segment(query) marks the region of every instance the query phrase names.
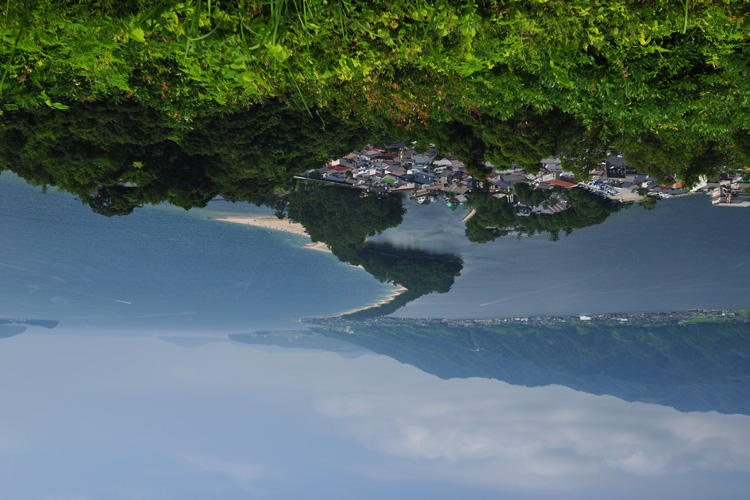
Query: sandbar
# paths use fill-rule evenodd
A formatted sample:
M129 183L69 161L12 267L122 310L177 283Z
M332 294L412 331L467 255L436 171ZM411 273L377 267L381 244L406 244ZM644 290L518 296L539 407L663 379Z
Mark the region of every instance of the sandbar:
M393 284L396 288L390 292L384 297L379 301L373 304L363 307L340 313L332 315L331 317L339 317L358 312L369 309L375 308L388 303L392 301L397 297L407 291L405 287L398 285Z
M288 219L280 219L274 216L227 216L223 217L210 217L208 219L245 225L283 232L309 238L309 234L305 230L303 225ZM385 304L391 301L401 294L408 290L400 285L395 285L396 288L376 303L360 308L340 313L332 316L337 317L372 308ZM331 252L330 248L323 242L311 242L300 245L304 248L321 251ZM362 268L362 266L351 266Z
M288 233L307 238L310 238L303 225L286 218L282 219L274 216L227 216L223 217L209 217L209 219L232 223L241 224L248 226L261 228ZM319 242L310 242L300 245L304 248L320 251L330 252L330 248L325 243Z
M358 312L378 307L386 304L392 301L400 295L408 291L405 287L391 283L395 288L379 301L369 305L343 312L325 316L314 317L309 319L328 318L336 318L341 317ZM297 318L296 321L305 323L305 318Z

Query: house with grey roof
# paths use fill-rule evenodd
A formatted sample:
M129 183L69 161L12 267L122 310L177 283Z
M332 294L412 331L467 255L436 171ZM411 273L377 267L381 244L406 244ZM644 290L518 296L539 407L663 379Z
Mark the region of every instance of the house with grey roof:
M541 160L542 168L551 173L554 172L562 172L562 162L559 158L555 157L546 158Z
M605 175L607 179L625 179L627 172L627 167L626 163L625 158L621 156L615 157L610 157L605 160Z
M746 194L746 190L750 189L750 183L730 180L722 180L717 188L714 188L711 193L712 201L712 205L717 206L746 207L750 207L750 194Z

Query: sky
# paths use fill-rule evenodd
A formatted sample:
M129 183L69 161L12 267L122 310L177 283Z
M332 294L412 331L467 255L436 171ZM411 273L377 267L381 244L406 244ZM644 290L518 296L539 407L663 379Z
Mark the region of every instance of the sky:
M750 486L750 416L681 412L670 408L581 393L559 386L527 388L479 378L442 380L380 355L366 355L350 360L328 352L258 348L216 338L200 347L184 348L159 338L106 332L94 336L31 327L26 333L0 341L0 389L5 405L0 417L0 480L9 499L192 498L409 498L421 497L520 498L633 498L658 498L666 492L681 498L745 498Z

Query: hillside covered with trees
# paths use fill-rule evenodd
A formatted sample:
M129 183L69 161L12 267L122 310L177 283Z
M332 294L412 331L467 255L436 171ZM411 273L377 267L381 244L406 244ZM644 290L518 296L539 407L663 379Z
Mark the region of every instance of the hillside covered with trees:
M143 203L156 204L166 201L186 209L203 206L219 193L231 199L249 201L287 184L298 171L317 167L329 158L360 146L367 136L364 129L353 123L336 120L327 125L320 119L297 113L276 100L227 115L212 115L187 126L168 120L151 107L141 103L94 102L74 105L64 112L45 108L35 108L2 116L6 123L0 129L0 163L34 185L55 186L74 195L103 215L127 215Z
M713 411L750 414L750 326L746 321L720 320L681 323L674 321L638 324L599 323L590 325L577 321L542 324L538 322L493 324L478 322L412 320L392 318L383 319L363 322L322 321L312 330L331 338L337 338L412 365L444 379L474 377L495 378L515 385L536 386L556 384L595 394L609 394L628 401L637 401L667 405L682 411Z

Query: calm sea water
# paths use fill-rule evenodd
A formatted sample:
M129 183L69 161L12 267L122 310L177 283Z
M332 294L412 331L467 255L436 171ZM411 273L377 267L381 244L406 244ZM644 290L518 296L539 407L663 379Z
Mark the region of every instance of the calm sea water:
M303 238L207 220L208 216L230 213L268 213L263 209L246 204L212 202L206 209L187 212L167 205L141 208L128 217L103 218L69 196L51 190L45 195L6 172L0 178L0 215L4 236L0 244L0 315L59 319L69 326L98 329L104 325L169 330L177 327L200 332L292 327L292 318L341 312L375 302L390 290L363 271L339 263L334 256L298 248ZM396 316L474 318L681 310L693 308L748 307L750 296L750 210L712 207L704 196L661 201L653 212L634 206L610 217L604 224L578 230L554 243L545 236L526 238L505 237L484 245L467 242L461 220L466 211L452 212L442 206L409 203L403 225L373 238L403 247L459 255L465 267L449 293L426 296L397 311Z
M578 230L554 243L545 235L528 238L504 237L487 244L473 244L466 240L461 219L467 212L463 210L452 212L443 206L410 204L403 224L373 239L408 248L421 248L438 253L452 253L464 259L464 269L449 293L428 295L397 311L396 316L417 318L424 317L475 318L547 315L568 315L611 312L668 311L696 308L729 308L750 306L750 209L712 207L707 196L694 196L661 201L652 212L635 205L611 216L602 224Z
M292 318L331 314L369 305L385 295L392 287L381 284L364 271L342 264L331 254L298 248L304 238L205 219L208 215L259 210L246 204L212 203L208 211L187 212L167 205L137 209L131 216L108 218L95 214L71 196L50 189L46 194L6 172L0 178L0 284L0 317L60 319L60 327L96 331L115 328L136 332L141 330L192 331L225 333L268 328L299 328Z

